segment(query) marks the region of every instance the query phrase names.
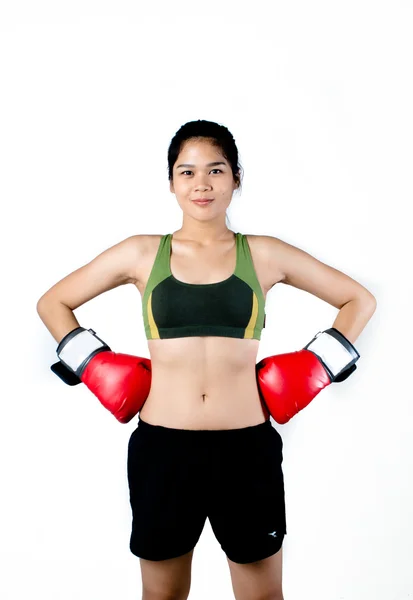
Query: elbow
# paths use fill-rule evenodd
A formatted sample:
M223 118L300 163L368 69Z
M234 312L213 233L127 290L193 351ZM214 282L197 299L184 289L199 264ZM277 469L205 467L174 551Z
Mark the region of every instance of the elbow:
M42 318L46 316L52 312L54 312L61 307L70 308L62 302L54 297L49 296L45 294L37 301L36 308L38 315Z
M364 311L372 315L375 311L377 306L377 301L375 297L371 294L370 294L365 298L361 299L363 304L362 304Z
M42 311L44 307L44 299L42 296L37 302L36 306L36 310L39 315Z
M371 295L369 299L369 304L374 312L377 306L377 301L374 295Z
M41 315L50 310L51 303L50 302L46 295L43 295L37 302L36 306L36 310L39 315Z
M359 310L364 313L368 313L372 315L375 311L377 306L377 300L372 294L368 293L369 294L365 294L359 295L354 297L343 305L353 302L357 304Z

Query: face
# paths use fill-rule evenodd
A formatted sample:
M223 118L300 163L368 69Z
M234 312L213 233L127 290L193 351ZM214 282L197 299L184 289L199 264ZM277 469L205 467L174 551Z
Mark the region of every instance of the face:
M197 219L215 218L222 213L224 217L226 210L231 202L233 193L237 186L229 163L222 155L219 150L206 140L189 140L183 147L173 168L173 179L170 183L170 191L175 194L178 202L183 212ZM202 198L214 199L211 203L204 206L194 203L193 200Z

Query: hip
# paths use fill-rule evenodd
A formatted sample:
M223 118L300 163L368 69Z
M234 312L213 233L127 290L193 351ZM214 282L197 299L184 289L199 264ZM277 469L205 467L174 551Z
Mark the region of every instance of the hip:
M201 429L184 429L154 425L146 421L139 416L138 425L129 438L128 453L129 460L137 460L144 463L169 463L182 466L190 463L198 467L207 465L214 467L213 472L218 467L228 473L224 463L233 470L239 464L244 466L250 464L256 470L258 463L264 464L267 459L272 462L278 457L278 465L282 463L282 452L283 444L281 436L272 424L270 418L258 424L239 428L215 430Z

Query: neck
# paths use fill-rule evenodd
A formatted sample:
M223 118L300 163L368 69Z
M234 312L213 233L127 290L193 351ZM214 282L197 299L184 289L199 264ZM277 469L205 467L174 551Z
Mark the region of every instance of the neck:
M174 239L192 241L207 245L219 241L225 241L234 236L234 234L224 223L216 224L218 223L207 222L203 223L198 221L193 221L190 223L184 220L182 227L172 234Z

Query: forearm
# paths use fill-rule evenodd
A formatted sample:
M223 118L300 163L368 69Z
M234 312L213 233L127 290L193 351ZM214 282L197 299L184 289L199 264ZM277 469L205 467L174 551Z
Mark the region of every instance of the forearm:
M80 326L71 309L65 305L59 302L48 302L46 299L37 303L37 311L42 321L53 337L59 343L67 333Z
M343 305L338 314L332 326L345 336L353 345L375 312L376 306L374 299L366 298L358 298L350 301Z

